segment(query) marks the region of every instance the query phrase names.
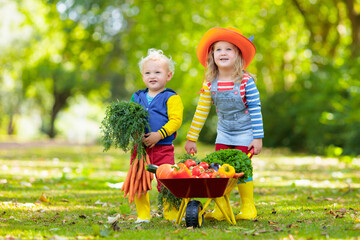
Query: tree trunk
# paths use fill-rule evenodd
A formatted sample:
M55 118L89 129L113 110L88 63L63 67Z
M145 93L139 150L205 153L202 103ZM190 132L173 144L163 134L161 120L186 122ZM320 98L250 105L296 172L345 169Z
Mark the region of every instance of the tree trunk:
M355 4L353 0L344 0L344 2L345 2L348 14L348 16L351 22L352 32L352 42L351 46L352 50L352 55L353 57L358 56L358 55L360 52L360 25L359 27L360 21L360 14L355 11Z
M14 116L12 112L9 117L9 122L7 132L8 135L13 135L14 133L14 127L15 129L13 118L14 120Z
M55 127L55 123L58 113L66 106L68 97L70 96L70 91L58 92L54 88L54 95L55 101L52 110L51 114L50 129L49 127L48 135L51 139L55 138L56 134Z

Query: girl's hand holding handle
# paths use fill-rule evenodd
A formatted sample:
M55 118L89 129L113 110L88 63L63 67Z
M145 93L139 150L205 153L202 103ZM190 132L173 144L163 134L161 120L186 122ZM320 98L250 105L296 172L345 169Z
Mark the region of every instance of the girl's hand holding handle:
M254 150L254 155L258 155L261 152L262 148L262 138L258 138L260 139L253 139L253 140L249 146L248 145L248 150L250 150L253 146Z
M185 145L185 149L188 154L193 154L197 153L197 151L196 142L189 140L188 139Z

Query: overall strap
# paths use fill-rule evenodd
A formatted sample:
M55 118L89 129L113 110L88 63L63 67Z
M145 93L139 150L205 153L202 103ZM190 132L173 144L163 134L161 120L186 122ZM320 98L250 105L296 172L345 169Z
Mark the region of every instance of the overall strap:
M217 77L211 82L211 91L217 91L218 90Z
M240 94L240 90L242 82L236 81L234 84L233 90L236 91L238 91Z

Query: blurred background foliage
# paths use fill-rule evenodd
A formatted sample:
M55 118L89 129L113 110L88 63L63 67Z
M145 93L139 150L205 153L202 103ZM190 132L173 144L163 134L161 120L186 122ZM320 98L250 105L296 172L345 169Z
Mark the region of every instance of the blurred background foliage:
M196 47L203 34L211 27L238 27L247 38L253 35L257 53L254 60L247 70L257 76L257 84L261 97L265 131L264 146L270 148L284 147L301 152L332 155L359 155L360 147L356 140L360 138L359 110L360 100L360 0L354 0L248 0L236 1L194 0L172 1L150 0L14 0L10 1L0 0L0 14L3 19L0 23L0 133L3 137L14 136L18 139L34 139L55 138L81 142L96 141L100 136L99 128L106 106L115 99L129 100L133 92L144 87L137 63L150 47L161 49L177 63L174 77L167 86L181 95L185 108L183 125L178 134L177 143L184 141L194 113L203 79L204 69L196 59ZM202 132L200 142L214 143L216 131L216 115L213 109Z

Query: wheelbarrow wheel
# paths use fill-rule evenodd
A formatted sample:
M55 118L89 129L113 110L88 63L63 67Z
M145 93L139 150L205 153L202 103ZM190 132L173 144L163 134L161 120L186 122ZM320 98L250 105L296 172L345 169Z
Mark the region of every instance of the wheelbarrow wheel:
M203 223L204 217L203 215L200 215L200 213L203 207L200 201L195 200L191 200L187 205L186 210L185 222L186 220L186 227L191 227L191 226L195 228L197 227L201 228Z

